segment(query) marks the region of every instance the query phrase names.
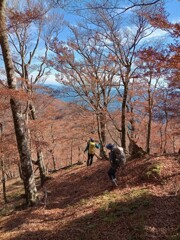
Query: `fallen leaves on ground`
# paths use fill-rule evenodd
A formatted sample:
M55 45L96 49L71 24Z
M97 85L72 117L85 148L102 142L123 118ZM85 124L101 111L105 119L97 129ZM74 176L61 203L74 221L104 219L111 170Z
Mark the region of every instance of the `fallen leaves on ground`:
M114 188L108 178L107 173L109 166L109 161L99 160L95 161L92 166L88 167L84 164L75 166L66 170L62 170L51 175L50 179L46 182L41 192L43 195L43 189L48 190L47 205L45 208L41 202L37 207L28 208L18 205L22 199L4 205L1 210L0 225L0 240L7 240L82 240L139 240L143 239L166 240L180 240L180 166L178 156L163 156L132 160L127 163L124 169L119 171L117 175L119 186ZM16 209L9 211L8 208L16 205ZM7 213L4 211L6 207Z

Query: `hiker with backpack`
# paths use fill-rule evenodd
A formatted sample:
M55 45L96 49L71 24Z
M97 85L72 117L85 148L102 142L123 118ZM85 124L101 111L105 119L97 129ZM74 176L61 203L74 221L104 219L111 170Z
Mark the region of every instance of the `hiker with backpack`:
M108 171L108 175L113 184L113 185L118 186L116 177L116 173L118 169L126 163L126 157L124 151L122 147L119 147L110 143L106 145L106 148L111 151L109 153L109 158L111 166L109 170Z
M88 152L87 166L88 166L92 165L93 161L93 158L95 154L95 148L99 148L99 144L95 143L94 139L93 138L89 138L91 139L87 142L87 145L84 151L84 154L87 150Z

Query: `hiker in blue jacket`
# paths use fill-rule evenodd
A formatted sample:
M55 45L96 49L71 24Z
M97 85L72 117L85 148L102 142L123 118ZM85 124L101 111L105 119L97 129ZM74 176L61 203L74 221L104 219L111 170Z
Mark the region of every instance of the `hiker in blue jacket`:
M118 186L116 176L117 169L118 169L126 163L126 157L122 147L119 147L110 143L106 145L106 147L109 151L110 149L109 155L110 165L111 163L110 169L108 171L108 175L110 179L113 183L113 185Z
M88 152L87 166L88 166L92 165L93 161L93 158L95 154L95 148L99 148L99 144L96 144L93 138L89 138L91 139L87 142L87 145L84 151L84 154L87 150Z

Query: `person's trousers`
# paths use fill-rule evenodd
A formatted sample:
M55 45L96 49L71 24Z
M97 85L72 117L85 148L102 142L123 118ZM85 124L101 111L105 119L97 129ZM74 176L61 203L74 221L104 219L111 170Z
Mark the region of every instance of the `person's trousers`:
M89 154L88 152L88 156L87 165L88 166L92 165L93 161L94 154Z
M116 173L117 169L116 168L112 168L112 166L108 171L108 175L111 181L112 180L116 178Z

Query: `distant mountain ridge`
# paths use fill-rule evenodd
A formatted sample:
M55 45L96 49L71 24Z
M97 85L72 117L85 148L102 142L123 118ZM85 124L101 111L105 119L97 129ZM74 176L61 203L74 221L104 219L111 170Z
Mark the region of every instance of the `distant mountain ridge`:
M67 102L71 102L79 104L79 103L81 100L82 99L78 96L77 95L71 87L71 89L69 88L71 92L69 96L68 97L66 92L63 91L65 90L64 86L52 84L46 84L42 86L44 86L50 89L52 89L52 93L51 96L52 96L63 101ZM115 101L109 104L109 111L111 111L115 110L121 106L121 103L117 101ZM112 92L112 96L115 96L116 93L114 92L117 90L113 89Z

